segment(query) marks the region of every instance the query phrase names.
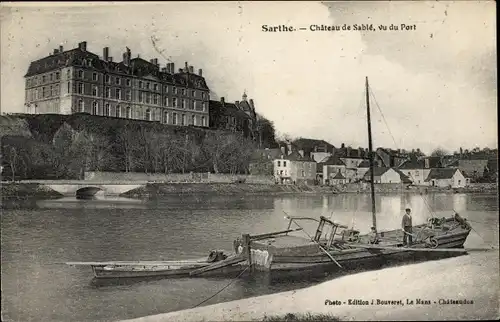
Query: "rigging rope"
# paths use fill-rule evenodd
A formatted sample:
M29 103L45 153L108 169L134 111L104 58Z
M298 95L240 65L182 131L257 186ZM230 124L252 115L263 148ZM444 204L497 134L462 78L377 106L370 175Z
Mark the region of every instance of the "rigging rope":
M374 101L376 106L380 113L389 133L391 137L396 148L398 148L398 145L390 129L383 113L377 101L373 92L369 86L369 91ZM425 204L428 209L431 216L431 217L435 217L435 213L430 205L427 201L426 198L423 197L421 192L419 190L419 195L421 196L424 201ZM410 174L411 178L413 182L415 182L415 178Z
M211 296L193 307L194 308L198 307L199 306L208 301L223 291L233 283L240 277L241 277L246 270L251 266L249 264L238 276L230 281L230 283L229 283L217 292Z

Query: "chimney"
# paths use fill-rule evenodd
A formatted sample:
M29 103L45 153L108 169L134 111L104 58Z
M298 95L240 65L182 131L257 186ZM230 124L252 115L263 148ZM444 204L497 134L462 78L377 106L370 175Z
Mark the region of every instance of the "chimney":
M58 54L58 49L54 49L53 52L54 55Z
M80 43L79 44L79 48L80 50L85 52L87 49L87 43L88 42L84 41Z
M103 59L104 61L108 61L109 59L109 47L104 47L103 50Z
M168 68L165 67L161 68L161 71L165 73L166 71L167 73L167 69Z
M178 71L180 72L178 73L180 73L184 72L183 71L182 67L181 69L180 67Z
M223 106L225 103L225 98L223 97L221 97L220 100Z
M123 53L123 62L126 66L130 65L131 56L131 52L129 48L127 47L126 46L126 51L127 52Z
M150 59L150 63L153 64L154 64L154 59Z
M285 146L281 146L280 148L283 156L285 153Z
M153 59L153 64L157 66L158 66L158 59L156 58Z
M363 157L363 150L360 146L358 149L358 157L361 158Z
M111 62L113 62L113 57L108 57L108 61Z
M193 66L189 66L189 71L190 73L194 73L194 67Z
M238 109L240 108L239 105L239 101L235 101L235 104Z
M185 67L184 71L187 72L189 71L188 62L185 62Z
M348 148L347 146L346 157L351 157L351 152L352 148L349 146Z
M62 53L63 51L63 47L61 44L59 47L59 53Z
M171 65L170 69L170 73L173 74L175 73L175 64L174 63L170 63L170 67Z
M202 74L202 69L199 69L198 71L198 75L200 76L204 76Z

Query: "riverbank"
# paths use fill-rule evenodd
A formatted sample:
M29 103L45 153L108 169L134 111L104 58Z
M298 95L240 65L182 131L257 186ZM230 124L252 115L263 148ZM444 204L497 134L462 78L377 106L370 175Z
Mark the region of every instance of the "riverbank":
M41 184L33 183L19 183L3 182L0 184L1 190L1 198L39 198L50 199L62 197L61 194L46 186Z
M142 187L128 191L120 196L132 198L152 198L161 196L190 194L231 195L260 194L264 195L303 194L334 194L357 193L369 193L370 191L366 185L351 184L336 186L326 186L299 184L295 185L266 184L250 183L161 183L149 183ZM497 184L475 184L466 188L454 189L431 187L410 187L388 184L390 185L376 185L375 190L377 194L389 194L412 193L426 194L439 193L497 193ZM31 182L1 182L1 194L2 198L26 198L31 197L51 199L63 196L55 191L44 185ZM92 182L87 182L90 187Z
M498 295L499 268L497 251L483 253L474 253L464 256L391 268L345 276L314 286L299 290L245 299L163 314L128 320L130 322L179 321L262 321L269 317L290 314L326 314L337 317L341 320L369 320L373 321L390 320L454 320L499 319ZM370 305L373 299L375 304L377 300L402 301L403 305ZM466 301L470 304L439 304L439 300ZM349 300L368 301L368 305L347 305ZM341 302L341 305L325 305L325 300ZM417 299L427 301L431 304L417 304ZM407 300L414 303L408 305Z

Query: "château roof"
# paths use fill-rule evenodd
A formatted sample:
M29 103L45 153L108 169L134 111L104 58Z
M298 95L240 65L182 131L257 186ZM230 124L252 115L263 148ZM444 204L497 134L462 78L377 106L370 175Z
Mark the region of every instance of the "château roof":
M128 66L121 62L104 61L97 55L91 52L78 47L67 51L59 52L35 61L31 62L25 77L30 77L35 75L57 70L69 66L80 67L97 71L117 74L134 77L145 77L150 76L158 81L180 86L185 86L191 88L197 88L207 90L209 89L203 77L199 75L185 71L172 74L161 70L158 66L139 57L131 59Z

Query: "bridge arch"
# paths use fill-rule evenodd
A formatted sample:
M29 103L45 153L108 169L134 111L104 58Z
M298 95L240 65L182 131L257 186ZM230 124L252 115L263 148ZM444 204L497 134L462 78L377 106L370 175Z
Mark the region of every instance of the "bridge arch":
M76 198L79 199L85 199L94 197L98 192L103 191L103 189L99 187L93 186L85 186L87 187L78 188L80 189L76 190Z

